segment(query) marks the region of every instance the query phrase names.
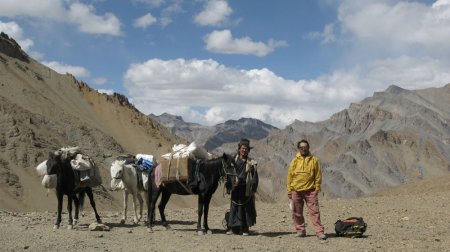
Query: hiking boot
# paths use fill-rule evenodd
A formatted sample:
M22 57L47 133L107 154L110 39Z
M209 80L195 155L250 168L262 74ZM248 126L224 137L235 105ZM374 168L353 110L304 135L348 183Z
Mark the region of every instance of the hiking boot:
M233 231L232 230L228 230L226 233L226 235L232 235L233 233Z
M317 236L319 240L326 240L327 238L325 234L318 234Z
M297 233L296 232L295 237L306 237L306 233Z
M249 236L249 233L247 232L243 232L242 235L245 236Z

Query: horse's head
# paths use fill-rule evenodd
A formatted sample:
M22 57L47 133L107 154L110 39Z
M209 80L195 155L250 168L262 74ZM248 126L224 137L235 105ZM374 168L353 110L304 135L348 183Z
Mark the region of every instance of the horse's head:
M114 179L122 179L123 173L123 166L125 162L125 160L115 160L112 164L110 170L111 174L111 178Z
M223 175L223 176L230 175L236 176L237 175L236 170L236 166L235 161L231 155L224 153L223 153L222 157Z
M54 152L50 152L46 163L47 169L47 174L49 175L53 175L58 173L60 169L61 165L61 156Z

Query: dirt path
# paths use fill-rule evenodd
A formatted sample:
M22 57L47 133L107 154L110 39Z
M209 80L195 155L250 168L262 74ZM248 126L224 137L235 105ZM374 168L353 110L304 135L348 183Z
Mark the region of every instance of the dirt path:
M63 214L63 224L59 230L52 231L56 213L35 212L23 213L0 212L0 235L1 251L175 251L328 251L450 251L450 191L425 193L411 195L381 196L347 200L321 200L322 220L329 238L325 241L320 241L313 235L312 226L307 226L308 237L304 238L297 238L293 236L292 222L287 204L269 204L257 203L258 216L257 225L251 228L251 235L247 237L225 234L222 221L226 207L213 207L210 212L210 226L215 234L202 236L196 235L196 209L191 208L167 209L167 213L172 229L167 231L160 226L155 226L154 233L148 234L144 224L132 225L130 216L125 225L119 225L120 215L116 212L100 211L104 222L112 229L108 232L88 231L88 225L95 220L91 211L80 220L79 225L72 230L66 230L67 214ZM334 237L334 223L337 219L361 215L369 225L364 238L350 238Z

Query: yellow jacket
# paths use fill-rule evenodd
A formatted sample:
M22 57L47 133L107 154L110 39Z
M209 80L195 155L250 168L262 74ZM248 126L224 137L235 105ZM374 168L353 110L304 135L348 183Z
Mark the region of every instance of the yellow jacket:
M308 156L304 157L298 152L292 160L289 167L287 175L287 192L296 191L306 191L312 189L319 191L321 187L321 174L320 163L318 158L310 154Z

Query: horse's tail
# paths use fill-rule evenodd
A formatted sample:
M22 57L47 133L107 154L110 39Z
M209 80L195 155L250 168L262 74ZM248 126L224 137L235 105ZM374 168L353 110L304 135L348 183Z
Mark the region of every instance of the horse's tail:
M85 190L81 190L78 194L79 206L80 209L83 209L85 196L86 194Z

